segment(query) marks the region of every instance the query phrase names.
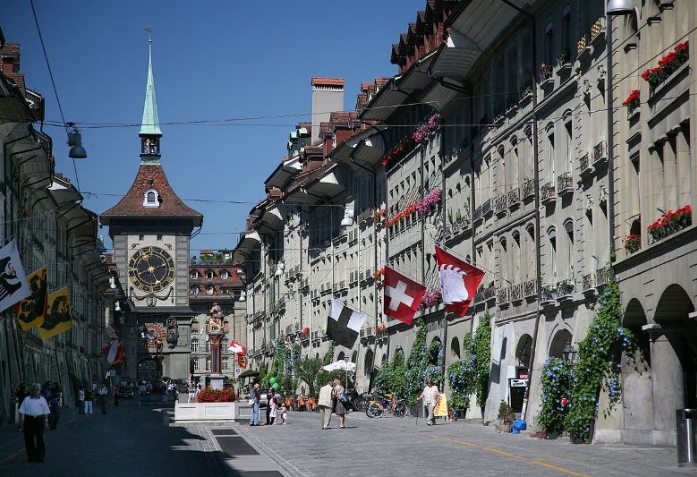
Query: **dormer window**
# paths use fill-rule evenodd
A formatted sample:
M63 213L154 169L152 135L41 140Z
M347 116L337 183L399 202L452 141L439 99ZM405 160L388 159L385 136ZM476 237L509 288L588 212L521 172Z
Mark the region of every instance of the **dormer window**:
M207 271L206 274L206 278L209 279L213 279L214 277L214 272L212 271Z
M190 275L190 278L193 279L197 279L199 278L199 274L198 271L192 271Z
M159 195L156 190L150 189L144 193L144 200L143 205L146 207L159 207L160 203L158 199L159 199Z
M226 280L229 278L229 274L227 270L226 272L225 270L220 273L220 278Z

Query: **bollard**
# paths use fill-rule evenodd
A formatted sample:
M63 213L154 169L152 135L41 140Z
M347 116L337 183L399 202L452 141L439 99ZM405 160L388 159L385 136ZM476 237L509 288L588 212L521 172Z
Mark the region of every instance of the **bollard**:
M676 409L677 448L678 467L693 466L697 466L697 437L696 433L697 429L697 409Z

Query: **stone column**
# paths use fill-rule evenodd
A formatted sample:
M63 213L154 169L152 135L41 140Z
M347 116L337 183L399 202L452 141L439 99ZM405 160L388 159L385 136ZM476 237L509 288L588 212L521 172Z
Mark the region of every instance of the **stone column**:
M222 389L223 385L224 377L221 373L222 369L222 351L221 346L223 335L223 331L209 331L208 333L210 341L210 358L211 366L210 387L214 389Z
M684 407L684 385L683 368L679 358L685 345L681 330L661 327L663 326L655 324L645 326L651 337L651 357L653 412L654 445L676 445L676 433L675 410Z

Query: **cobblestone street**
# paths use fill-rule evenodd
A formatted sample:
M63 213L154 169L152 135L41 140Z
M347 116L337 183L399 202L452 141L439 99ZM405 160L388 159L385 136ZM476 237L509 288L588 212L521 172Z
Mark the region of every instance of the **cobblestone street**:
M107 414L79 415L72 408L64 409L61 423L56 431L46 431L47 455L44 464L27 464L21 435L13 425L3 424L0 428L0 475L11 477L36 473L53 476L87 475L100 477L126 474L136 476L170 476L175 475L268 477L281 475L292 476L320 476L338 473L344 476L382 475L397 476L418 474L496 476L535 476L539 477L588 476L608 477L619 476L665 477L676 475L697 475L697 468L677 468L676 449L655 447L642 448L617 445L574 445L565 440L537 440L527 435L500 434L494 428L462 422L439 422L436 426L427 427L424 420L411 417L370 419L360 412L348 415L346 429L338 429L338 419L333 415L331 430L321 431L318 413L290 412L288 425L251 427L244 425L220 426L166 426L167 418L160 409L138 405L137 401L123 401L118 408L110 406Z

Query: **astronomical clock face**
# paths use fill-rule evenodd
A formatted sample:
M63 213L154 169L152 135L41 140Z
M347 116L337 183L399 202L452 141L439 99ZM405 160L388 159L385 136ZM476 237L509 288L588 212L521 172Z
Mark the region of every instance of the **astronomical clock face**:
M158 292L169 286L174 280L174 259L164 250L155 246L148 246L140 249L132 256L129 262L128 272L130 280L135 287L145 292Z

